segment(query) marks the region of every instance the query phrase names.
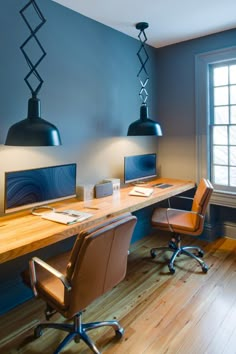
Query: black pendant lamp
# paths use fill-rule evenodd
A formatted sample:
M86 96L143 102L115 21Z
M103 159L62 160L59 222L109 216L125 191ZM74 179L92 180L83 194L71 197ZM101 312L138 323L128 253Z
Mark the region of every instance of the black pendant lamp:
M155 121L149 119L148 112L148 107L146 102L148 97L148 93L146 87L149 80L148 74L145 66L149 58L148 54L145 48L145 43L147 39L145 32L145 30L149 25L145 22L136 23L136 27L140 32L138 36L141 44L139 51L138 50L137 55L141 64L141 67L137 75L139 79L141 86L140 90L139 95L142 101L140 109L140 118L134 122L129 125L127 136L145 136L147 135L162 136L162 131L160 125Z
M41 118L40 101L37 97L43 83L43 81L36 68L47 54L36 36L37 31L43 26L46 21L38 6L34 0L30 0L20 11L22 17L30 31L30 35L21 46L20 48L29 66L30 70L24 79L31 92L32 96L28 101L28 113L27 118L11 126L8 132L5 145L16 146L56 146L61 145L60 135L58 129L52 124ZM35 64L30 59L27 53L27 44L31 40L38 46L42 54ZM35 28L32 28L24 13L31 5L41 21ZM38 84L34 90L30 82L32 79L32 75L38 80Z

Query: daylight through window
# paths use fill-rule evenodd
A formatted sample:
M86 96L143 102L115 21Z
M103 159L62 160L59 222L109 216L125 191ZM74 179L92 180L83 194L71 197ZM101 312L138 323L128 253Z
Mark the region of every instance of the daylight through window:
M210 97L210 166L211 180L213 184L218 186L218 189L229 191L236 191L236 61L232 61L230 62L224 62L220 64L214 64L210 65L209 79Z

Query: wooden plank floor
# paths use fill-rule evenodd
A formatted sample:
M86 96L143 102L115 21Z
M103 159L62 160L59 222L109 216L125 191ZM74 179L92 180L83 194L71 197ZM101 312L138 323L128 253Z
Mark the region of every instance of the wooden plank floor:
M164 246L169 237L152 235L143 239L132 246L128 261L128 269L126 279L111 291L88 307L84 313L83 318L85 322L117 318L126 331L123 337L119 342L113 338L113 329L101 328L89 333L102 353L109 354L216 354L236 354L236 240L222 238L210 243L199 241L193 238L184 239L189 243L193 242L203 247L206 252L204 258L210 268L207 274L203 274L198 264L184 256L178 257L175 275L170 275L165 261L170 254L162 255L154 260L150 258L149 251L152 246ZM33 299L0 318L0 354L34 354L38 353L51 354L65 334L51 329L44 332L43 336L36 340L32 339L32 329L40 320L44 320L43 315L44 305L41 300ZM87 354L91 352L82 341L78 344L73 342L61 352L65 354ZM62 321L62 317L57 316L51 320Z

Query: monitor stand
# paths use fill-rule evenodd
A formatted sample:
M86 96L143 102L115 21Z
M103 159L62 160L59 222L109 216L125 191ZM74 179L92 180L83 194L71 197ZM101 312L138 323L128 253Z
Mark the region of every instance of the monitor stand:
M141 186L147 185L150 183L147 181L141 181L143 180L139 181L138 180L132 183L132 184L136 186L143 185Z

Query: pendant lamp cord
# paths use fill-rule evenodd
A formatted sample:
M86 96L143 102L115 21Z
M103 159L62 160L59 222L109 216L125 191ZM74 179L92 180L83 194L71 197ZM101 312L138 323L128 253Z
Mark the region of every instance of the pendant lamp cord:
M140 48L137 53L141 66L137 76L139 79L141 86L139 93L140 98L142 102L142 104L145 104L148 98L148 93L146 87L148 83L149 79L148 73L147 72L146 65L149 59L149 57L145 47L145 44L147 40L145 29L148 28L148 23L143 22L136 24L136 28L140 30L138 37L139 37L140 43Z
M30 0L19 12L30 31L30 35L29 36L20 47L21 50L30 69L29 73L25 76L24 80L29 88L31 92L33 98L36 98L38 93L42 87L43 81L42 77L40 75L37 70L38 65L39 65L46 55L46 53L43 47L37 37L36 34L41 27L43 26L46 21L35 0ZM40 49L42 54L37 61L33 63L27 53L27 45L30 41L34 41ZM27 19L25 11L31 6L32 6L40 20L40 23L33 28ZM38 81L38 84L34 90L30 82L31 79L31 75L34 75ZM33 44L33 42L30 43Z

